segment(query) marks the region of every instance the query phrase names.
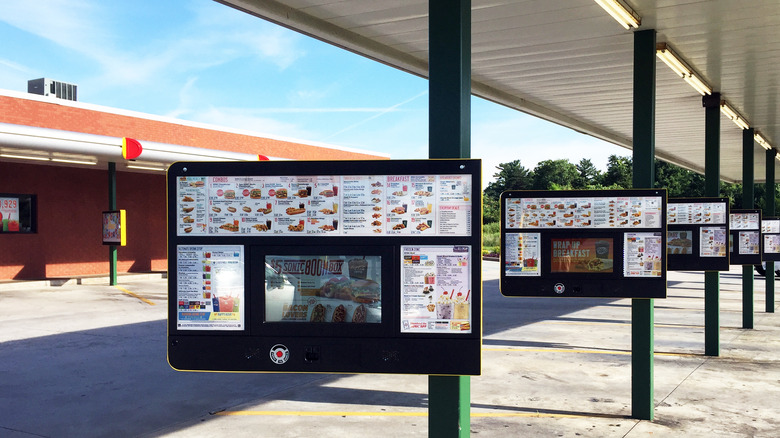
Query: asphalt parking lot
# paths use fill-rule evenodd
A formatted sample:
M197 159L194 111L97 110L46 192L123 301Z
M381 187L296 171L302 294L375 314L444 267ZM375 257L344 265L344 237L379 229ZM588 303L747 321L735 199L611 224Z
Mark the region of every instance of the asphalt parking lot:
M184 373L171 370L166 361L166 280L158 276L121 276L119 288L106 283L50 285L34 283L0 284L0 437L69 437L130 436L167 437L343 437L371 435L382 437L428 436L427 401L427 376L374 375ZM755 278L755 328L742 330L741 268L721 274L721 356L704 357L703 273L697 272L669 272L668 299L655 300L655 418L653 422L631 419L631 300L504 298L498 292L498 263L484 262L484 328L482 376L471 378L471 432L473 436L503 437L529 436L604 437L677 436L775 437L780 424L780 315L764 312L764 278Z

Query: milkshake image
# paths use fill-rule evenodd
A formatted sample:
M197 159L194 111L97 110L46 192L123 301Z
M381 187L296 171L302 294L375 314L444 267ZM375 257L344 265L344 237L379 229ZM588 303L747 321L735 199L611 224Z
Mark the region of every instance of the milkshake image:
M439 297L437 301L436 308L436 313L437 319L441 319L446 320L452 319L453 313L453 302L448 293L449 292L444 291Z
M454 298L454 319L461 320L469 320L470 308L469 310L470 304L468 301L468 295L469 294L465 295L459 291Z

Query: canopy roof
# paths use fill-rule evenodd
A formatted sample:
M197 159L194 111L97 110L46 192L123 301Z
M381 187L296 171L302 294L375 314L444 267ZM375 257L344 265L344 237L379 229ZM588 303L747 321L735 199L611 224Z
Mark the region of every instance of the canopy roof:
M472 0L472 90L473 94L630 149L632 145L632 95L633 33L623 28L593 0ZM753 0L749 2L726 0L630 0L626 3L641 17L640 29L657 29L657 41L667 43L693 70L775 148L780 147L780 10L777 0ZM414 74L427 78L428 42L427 0L216 0L265 19ZM704 112L701 95L661 61L657 61L656 157L698 172L704 172ZM742 130L725 116L721 117L721 179L735 183L742 180ZM765 175L765 149L755 143L755 182L763 182Z

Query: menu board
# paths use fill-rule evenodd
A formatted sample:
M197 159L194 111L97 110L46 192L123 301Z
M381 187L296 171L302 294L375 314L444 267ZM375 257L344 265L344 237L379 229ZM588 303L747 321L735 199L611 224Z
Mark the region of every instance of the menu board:
M780 218L776 218L762 218L761 223L761 231L763 238L763 252L765 256L764 260L769 261L774 261L780 254Z
M244 277L244 247L240 245L178 245L176 255L177 265L177 297L176 325L178 330L243 330L245 310Z
M126 228L125 224L126 220L126 210L116 210L114 211L106 211L102 213L102 240L103 244L126 246Z
M505 235L505 274L508 276L533 276L537 277L541 275L540 260L540 247L539 249L541 235L538 233L513 233Z
M176 179L177 236L196 235L245 235L402 236L470 236L472 220L472 186L471 175L351 175L345 176L183 176Z
M661 233L624 233L624 270L623 275L626 277L661 277L662 273L662 260L663 242Z
M267 255L265 259L266 272L265 279L265 322L349 323L353 324L378 323L382 322L381 281L382 256L327 256Z
M401 333L471 333L472 313L471 290L471 246L401 246L402 265L401 280Z
M607 228L657 228L661 226L663 205L661 196L609 196L611 197L531 198L505 198L505 229L544 228L563 228L584 229Z
M730 228L733 230L760 230L760 213L730 213Z
M727 224L727 206L726 202L669 202L667 207L668 213L668 224L672 225L677 224L681 225L696 224Z

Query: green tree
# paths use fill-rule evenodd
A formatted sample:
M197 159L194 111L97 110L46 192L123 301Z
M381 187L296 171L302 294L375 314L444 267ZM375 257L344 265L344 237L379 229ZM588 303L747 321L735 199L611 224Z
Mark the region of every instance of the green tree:
M607 169L602 176L601 185L607 188L629 188L633 187L632 172L632 157L623 157L615 155L609 155Z
M574 182L579 177L579 173L575 165L571 164L567 159L560 159L556 160L546 160L539 162L533 173L533 184L532 188L538 190L546 190L566 188L572 188Z
M583 158L575 166L579 174L571 186L576 189L586 189L598 184L601 177L601 173L595 166L590 159Z
M488 197L490 196L483 196L483 224L495 223L500 221L500 202L498 198Z
M704 197L704 177L699 174L669 163L656 159L655 162L655 187L667 189L669 198L686 197Z
M493 199L498 200L502 192L508 190L530 189L532 185L533 177L531 171L521 165L520 160L515 160L507 163L502 163L497 166L498 171L493 176L496 180L488 184L484 192L485 196Z

